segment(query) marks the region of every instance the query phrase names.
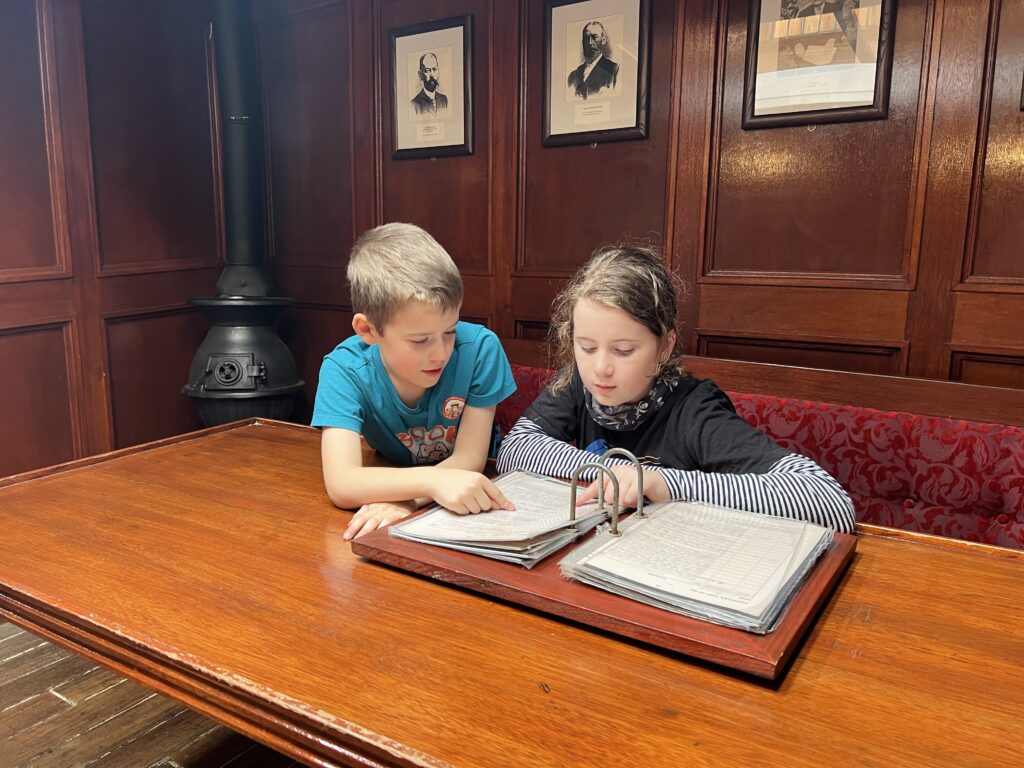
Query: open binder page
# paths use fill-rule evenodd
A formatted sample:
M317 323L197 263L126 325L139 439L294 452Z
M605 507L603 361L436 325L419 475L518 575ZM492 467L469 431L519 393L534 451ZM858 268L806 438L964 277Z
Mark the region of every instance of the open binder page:
M460 515L439 507L390 528L393 535L433 542L451 541L468 542L525 542L547 533L569 527L570 486L566 484L543 476L517 471L497 477L495 483L515 505L516 510L493 510L471 515ZM599 514L596 503L578 508L576 518L581 521Z
M652 604L721 623L755 631L765 631L807 571L831 540L831 530L813 524L696 503L670 502L651 507L649 518L627 522L620 537L601 535L562 561L565 575Z

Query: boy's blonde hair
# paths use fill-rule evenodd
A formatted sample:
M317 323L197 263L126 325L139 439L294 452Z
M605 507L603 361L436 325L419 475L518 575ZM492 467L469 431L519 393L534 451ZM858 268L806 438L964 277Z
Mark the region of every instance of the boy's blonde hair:
M604 246L598 248L553 302L551 323L549 329L549 349L552 365L558 372L551 384L552 391L556 392L568 385L575 369L573 314L578 301L586 299L605 306L619 309L647 328L663 343L672 331L677 331L674 345L657 374L674 369L680 370L680 335L677 328L677 296L685 296L685 285L669 271L657 249L642 243Z
M347 269L353 312L364 314L380 332L404 304L412 300L422 301L446 310L460 307L463 300L463 282L458 269L445 249L428 233L416 225L405 223L388 223L366 231L357 241L352 250Z

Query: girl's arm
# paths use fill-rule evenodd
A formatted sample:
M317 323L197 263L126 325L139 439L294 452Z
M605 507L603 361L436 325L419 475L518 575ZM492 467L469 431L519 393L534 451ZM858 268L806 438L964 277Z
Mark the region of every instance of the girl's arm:
M658 468L668 487L672 499L704 502L737 509L808 521L846 533L853 532L855 520L852 501L837 481L812 460L799 454L791 453L780 458L763 474L737 474Z
M799 454L788 454L778 459L764 474L750 473L739 474L670 469L662 467L652 468L665 479L671 499L704 502L749 511L808 521L833 528L841 532L852 532L854 525L853 504L839 483L813 461ZM524 417L519 419L503 441L498 458L498 469L502 472L518 469L559 477L569 477L578 466L597 457L546 434L540 426ZM597 470L587 469L582 476L588 480L596 479ZM608 463L625 465L630 462L616 458Z
M596 461L598 457L592 453L575 447L564 441L549 435L537 424L524 416L519 419L502 441L497 459L498 472L505 472L517 469L555 477L569 478L582 463ZM596 479L599 470L587 469L582 473L581 478L588 481ZM611 458L607 463L615 465L632 465L629 461L619 458Z

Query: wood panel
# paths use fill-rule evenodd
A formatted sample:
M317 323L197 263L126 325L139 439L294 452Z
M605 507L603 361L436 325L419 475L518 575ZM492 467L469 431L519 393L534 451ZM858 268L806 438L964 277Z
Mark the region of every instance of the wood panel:
M219 263L222 252L216 205L217 166L213 146L207 68L207 44L211 0L172 5L158 0L141 0L128 7L116 0L82 0L83 27L97 220L103 274L113 274Z
M14 284L0 284L0 330L57 322L67 322L74 314L74 301L73 288L70 281L37 281Z
M207 323L198 310L191 309L177 312L118 318L106 322L106 333L108 340L111 399L113 403L114 444L117 449L197 429L202 426L191 400L180 391L187 382L191 361L207 330Z
M1024 354L1016 355L1001 355L954 351L952 355L950 378L956 381L998 387L1024 389Z
M0 422L6 439L0 441L0 477L30 469L71 460L76 457L75 414L73 405L76 401L69 363L73 358L70 347L71 333L64 323L0 331L0 371L4 372L3 395L0 399Z
M750 338L706 335L698 331L698 355L735 360L868 373L893 375L901 373L904 368L904 352L902 348L834 343L803 342L790 339Z
M0 283L68 274L68 251L65 204L61 176L62 153L50 140L56 119L55 106L51 99L53 85L51 72L41 65L51 54L52 41L46 0L36 3L25 1L0 3L0 70L3 74L3 86L0 90L0 230L3 234L3 253L0 257Z
M972 182L979 129L979 118L989 32L988 14L990 3L976 0L944 0L932 6L931 28L925 47L929 51L928 82L924 98L925 113L930 119L925 197L927 204L923 207L920 259L916 288L909 296L906 339L911 346L907 373L911 376L945 378L949 370L949 339L952 331L954 303L951 294L962 276L966 234L972 195Z
M1024 152L1021 138L1024 134L1024 111L1022 101L1022 79L1024 75L1024 4L1010 0L997 3L989 49L990 64L986 92L988 97L986 135L982 158L977 167L980 179L976 184L977 229L969 234L969 262L964 270L967 282L980 278L1013 283L1024 292L1024 259L1019 258L1024 240L1024 218L1020 215L1024 202Z
M699 296L700 328L708 331L721 330L776 336L802 336L829 339L886 339L901 340L906 310L905 295L890 291L839 291L803 287L706 285L701 287Z
M522 180L520 191L520 248L515 265L515 274L567 277L587 259L596 246L630 237L650 237L663 240L669 228L666 201L672 121L668 110L673 100L677 3L652 0L648 136L644 139L546 148L542 146L543 92L543 2L522 3L526 10L526 43L525 120L521 122Z
M324 357L345 339L352 335L351 321L352 315L349 310L330 306L301 305L284 311L279 320L279 334L294 356L299 375L305 382L305 388L292 413L292 421L309 424L319 378L320 367Z
M414 222L430 232L449 253L465 274L488 275L492 270L490 249L492 221L489 203L493 162L491 105L493 98L500 98L500 89L491 77L493 32L491 0L433 0L411 3L400 0L382 0L379 4L380 17L378 34L381 149L381 187L383 220ZM472 16L473 42L472 63L473 155L395 160L392 156L394 148L390 31L396 28L468 14ZM440 89L444 90L446 73L439 72Z
M322 357L351 333L350 299L345 274L349 252L357 236L374 222L378 183L374 176L376 113L372 80L374 70L371 4L326 0L262 0L253 6L258 38L266 135L270 216L271 266L278 292L298 302L282 313L278 325L279 335L292 352L300 378L307 382L290 418L303 423L310 419Z
M964 293L955 294L955 311L951 342L961 347L988 348L992 347L1024 349L1024 300L1024 296L1007 296L997 293Z
M279 265L334 266L344 262L354 239L353 212L352 121L357 118L351 99L351 52L348 4L339 2L319 7L278 7L259 24L259 42L263 82L267 171L269 182L271 260Z
M724 63L717 127L717 146L712 161L712 202L705 269L709 277L748 279L756 274L785 275L790 282L811 282L832 275L874 284L898 287L912 283L914 242L913 216L917 190L916 166L921 147L918 128L923 42L926 29L926 0L899 2L888 119L749 130L740 127L743 102L748 0L730 0L722 38Z

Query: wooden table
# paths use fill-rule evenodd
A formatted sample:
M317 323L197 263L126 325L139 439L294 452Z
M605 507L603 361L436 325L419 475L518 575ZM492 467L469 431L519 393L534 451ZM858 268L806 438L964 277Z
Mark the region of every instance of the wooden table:
M82 653L310 765L498 766L865 765L1021 765L1024 759L1024 559L1018 552L875 529L862 533L854 562L781 682L768 684L355 558L340 535L350 515L331 508L321 485L318 432L284 424L254 422L204 432L0 481L0 615Z

